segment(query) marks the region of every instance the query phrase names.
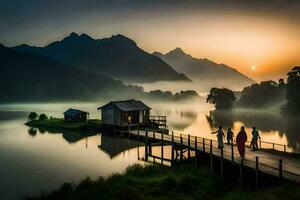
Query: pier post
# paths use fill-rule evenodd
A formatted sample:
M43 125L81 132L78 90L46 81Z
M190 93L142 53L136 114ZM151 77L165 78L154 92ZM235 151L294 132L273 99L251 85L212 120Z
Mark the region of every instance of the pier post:
M145 143L148 144L148 131L146 129L145 136Z
M257 190L258 186L258 177L259 170L258 166L259 168L259 163L258 156L256 156L256 163L255 178L255 186Z
M183 139L181 134L180 136L180 161L184 160L183 159Z
M279 178L282 179L282 159L280 159L279 162Z
M234 146L232 142L231 145L231 160L234 161Z
M197 155L198 157L197 153L198 155L197 151L198 153L197 144L197 138L195 135L195 156L196 166L198 164L197 159L198 159Z
M161 133L161 153L162 161L163 163L164 151L164 144L163 137L163 133Z
M128 135L130 141L130 135L131 137L130 132L130 123L128 126Z
M146 131L145 140L145 160L147 163L148 159L148 131Z
M188 159L190 159L190 135L188 133Z
M221 171L221 180L223 180L223 163L224 165L223 160L224 157L223 152L223 148L221 148L221 163L220 161L221 167L220 165Z
M212 146L212 140L210 140L210 167L212 171L213 169L213 159Z
M242 178L243 174L243 166L244 158L241 158L240 167L239 181L240 184L242 184L243 176Z
M172 163L174 160L174 133L172 130L172 135L171 139L172 143L172 148L171 157Z
M155 139L155 131L153 131L153 139Z
M275 148L275 144L273 142L273 151Z
M203 138L203 151L205 154L205 138Z
M150 142L149 145L149 154L152 155L152 146Z
M286 152L286 145L284 145L284 152Z

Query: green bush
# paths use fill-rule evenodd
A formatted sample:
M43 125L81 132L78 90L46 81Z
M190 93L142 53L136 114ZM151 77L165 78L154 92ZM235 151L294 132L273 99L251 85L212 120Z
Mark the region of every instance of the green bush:
M40 121L44 121L48 119L47 115L43 113L43 114L40 115L39 118Z
M31 121L33 121L37 119L38 115L36 112L31 112L30 114L29 112L28 119Z

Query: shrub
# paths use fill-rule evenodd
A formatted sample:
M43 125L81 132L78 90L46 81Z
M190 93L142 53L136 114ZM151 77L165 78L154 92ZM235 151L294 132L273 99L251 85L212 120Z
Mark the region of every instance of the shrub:
M32 112L28 115L28 119L31 121L33 121L37 119L38 115L36 112Z
M48 119L47 115L43 113L43 115L42 113L39 117L39 120L43 121Z

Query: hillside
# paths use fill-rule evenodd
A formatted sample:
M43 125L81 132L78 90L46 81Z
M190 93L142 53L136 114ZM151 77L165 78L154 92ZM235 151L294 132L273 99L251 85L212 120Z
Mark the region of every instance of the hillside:
M110 98L117 97L121 95L128 96L137 95L142 92L142 88L137 88L126 86L121 81L116 81L109 77L74 68L43 56L17 52L0 44L0 89L2 94L0 97L0 102L16 102L37 101L82 100L95 100L101 98Z
M155 52L152 54L164 60L165 62L174 67L177 71L185 74L197 83L201 84L203 86L208 88L215 87L227 87L233 89L241 89L246 86L254 83L254 81L236 70L235 69L223 64L218 64L208 59L201 59L195 58L190 55L185 53L181 48L177 48L165 54Z
M177 72L169 65L159 58L142 50L134 41L122 35L115 35L109 38L99 39L94 39L86 34L79 35L75 33L71 33L69 36L60 41L56 41L44 47L35 47L24 45L14 47L14 49L20 52L32 53L47 56L60 62L65 64L98 73L99 74L104 74L114 78L123 80L129 82L142 82L169 81L178 80L189 81L189 79L184 75Z

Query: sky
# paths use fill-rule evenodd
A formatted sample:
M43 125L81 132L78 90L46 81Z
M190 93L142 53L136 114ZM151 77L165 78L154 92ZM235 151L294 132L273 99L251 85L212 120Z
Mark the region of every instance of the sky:
M177 47L181 48L187 53L198 58L207 58L219 63L223 63L235 68L245 74L258 81L286 77L286 73L295 65L300 65L300 0L253 0L249 1L233 0L212 0L207 1L193 0L100 0L0 0L0 43L9 46L19 45L24 43L37 46L43 46L55 40L60 40L71 32L86 33L95 38L109 37L115 34L122 34L136 41L139 47L149 52L158 51L165 53Z

